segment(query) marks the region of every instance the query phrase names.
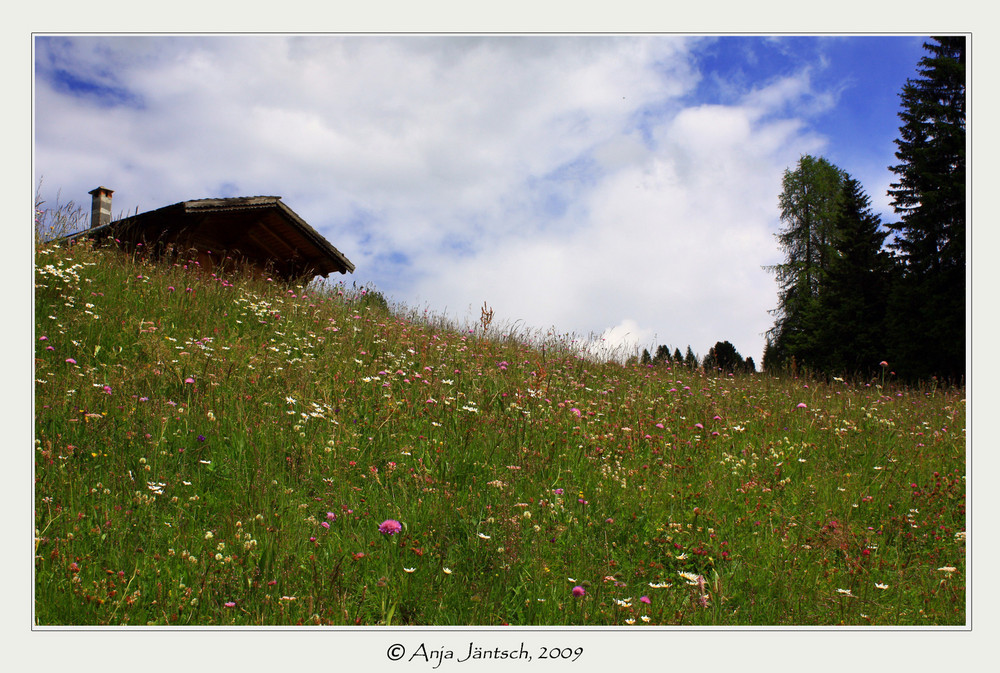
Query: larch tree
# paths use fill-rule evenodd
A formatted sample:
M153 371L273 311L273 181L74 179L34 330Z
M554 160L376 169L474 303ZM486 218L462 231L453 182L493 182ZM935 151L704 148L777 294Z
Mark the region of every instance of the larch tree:
M835 221L840 211L845 173L824 158L802 155L794 171L788 168L784 173L779 203L783 228L775 235L785 256L785 262L766 268L775 273L779 287L779 306L771 312L776 318L774 327L767 334L768 343L775 349L768 360L782 362L794 354L800 362L812 359L815 349L811 327L816 321L817 303L825 271L828 267L835 238Z

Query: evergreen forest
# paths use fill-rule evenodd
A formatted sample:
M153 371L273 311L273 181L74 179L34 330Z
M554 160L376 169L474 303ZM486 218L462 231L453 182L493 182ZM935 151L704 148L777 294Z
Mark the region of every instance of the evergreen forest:
M871 210L870 199L858 181L822 157L802 156L796 166L785 171L779 203L783 227L777 236L785 261L770 268L779 284L779 298L763 359L764 370L806 369L835 376L869 377L890 371L904 382L935 378L957 384L964 383L966 330L966 219L965 36L933 37L918 65L918 78L908 80L901 93L900 136L895 140L897 164L889 167L896 177L888 192L898 221L884 222Z

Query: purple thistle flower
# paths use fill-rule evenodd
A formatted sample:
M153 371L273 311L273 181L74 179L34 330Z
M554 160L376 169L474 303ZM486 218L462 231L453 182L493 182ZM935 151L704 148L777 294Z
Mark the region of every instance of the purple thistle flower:
M401 522L389 518L379 525L379 532L388 535L393 535L400 532L402 528Z
M572 592L573 597L581 597L587 594L583 586L578 585L573 587Z

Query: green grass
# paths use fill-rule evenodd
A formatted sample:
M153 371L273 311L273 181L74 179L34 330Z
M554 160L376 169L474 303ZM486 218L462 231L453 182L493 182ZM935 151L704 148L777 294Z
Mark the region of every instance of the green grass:
M387 311L379 295L345 288L291 287L241 274L216 277L179 264L153 265L79 244L70 249L38 247L35 265L35 619L37 624L230 625L964 625L965 621L965 389L909 388L752 375L727 377L681 367L625 365L582 357L573 338L552 334L508 334L494 325L459 328L438 317L400 306ZM402 522L400 534L383 536L378 527L387 518Z

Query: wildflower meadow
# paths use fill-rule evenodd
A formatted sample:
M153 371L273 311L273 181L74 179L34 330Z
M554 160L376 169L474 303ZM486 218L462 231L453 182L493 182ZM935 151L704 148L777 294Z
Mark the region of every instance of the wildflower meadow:
M647 365L588 355L575 337L544 331L518 333L496 322L485 304L479 323L461 325L423 310L389 305L373 289L331 285L290 286L244 272L208 273L184 258L158 263L83 244L37 246L34 273L34 622L39 625L422 625L703 626L966 625L966 404L964 387L897 386L888 378L866 381L713 372L681 365Z

